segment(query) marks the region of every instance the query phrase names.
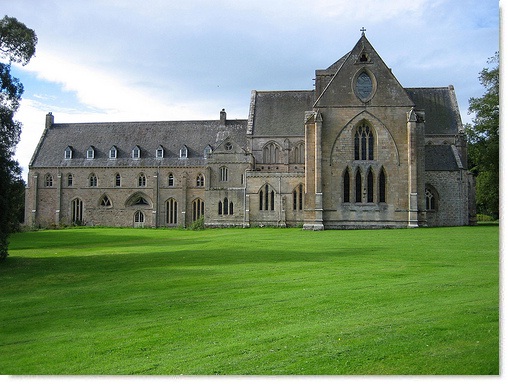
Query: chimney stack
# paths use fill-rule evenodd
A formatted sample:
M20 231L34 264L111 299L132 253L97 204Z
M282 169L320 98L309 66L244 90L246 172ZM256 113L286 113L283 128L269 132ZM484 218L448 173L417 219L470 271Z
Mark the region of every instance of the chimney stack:
M220 111L220 125L225 126L226 124L226 112L224 108Z
M54 115L53 117L52 112L50 112L46 115L46 119L45 128L49 130L54 123Z

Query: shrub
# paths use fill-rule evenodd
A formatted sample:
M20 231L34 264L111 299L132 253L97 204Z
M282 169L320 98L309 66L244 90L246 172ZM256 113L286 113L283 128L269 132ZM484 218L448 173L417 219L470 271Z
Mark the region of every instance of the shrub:
M204 223L204 216L202 216L196 220L190 225L189 229L194 230L202 230L205 228Z

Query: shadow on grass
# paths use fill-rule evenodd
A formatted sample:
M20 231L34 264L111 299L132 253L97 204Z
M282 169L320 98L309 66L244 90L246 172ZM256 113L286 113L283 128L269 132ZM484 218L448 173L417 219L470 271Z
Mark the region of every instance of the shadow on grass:
M133 234L132 229L128 228L123 235L121 229L115 229L115 235L111 231L96 229L98 230L81 230L77 229L67 230L37 231L19 234L24 237L24 242L11 242L9 249L13 251L36 249L55 249L76 248L95 247L99 248L110 247L118 248L139 246L145 242L155 241L150 236L149 230L138 230L140 234ZM167 239L169 247L173 242L179 245L189 245L207 241L208 240L179 238L172 237L168 239L160 238L155 240L158 244Z
M175 269L182 271L188 269L194 273L199 272L199 267L209 270L214 267L221 267L231 265L268 264L273 268L277 265L282 265L290 263L306 263L310 264L331 262L336 259L342 263L349 259L358 261L367 256L370 258L382 249L364 248L345 249L324 252L315 249L306 251L300 251L288 250L284 251L265 248L258 251L253 250L245 251L235 249L223 250L214 249L202 250L197 249L187 250L173 250L170 244L164 250L141 253L134 250L125 252L125 244L122 244L122 249L118 254L113 251L109 254L65 256L43 256L39 257L19 256L9 256L0 266L0 270L5 278L20 273L29 276L43 275L48 273L57 274L105 274L139 270L154 269L168 270ZM139 242L128 245L128 247L139 247ZM101 244L101 249L109 246L115 248L114 244L109 245ZM201 245L194 240L190 243L198 247Z

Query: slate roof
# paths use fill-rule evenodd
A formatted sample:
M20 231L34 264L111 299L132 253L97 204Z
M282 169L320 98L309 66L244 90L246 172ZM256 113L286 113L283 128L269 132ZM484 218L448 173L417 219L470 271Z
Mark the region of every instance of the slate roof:
M459 156L457 152L452 145L429 145L425 147L425 171L455 171L463 168Z
M314 90L304 90L302 91L254 91L253 99L251 103L251 110L249 116L249 124L252 128L252 136L304 136L304 125L305 111L312 111L315 98Z
M298 136L304 134L304 112L312 110L315 96L314 91L255 91L254 98L251 104L251 108L249 125L252 125L252 135L257 136ZM453 87L439 87L435 88L404 88L418 109L425 110L425 134L457 134L463 128ZM341 64L345 57L336 62L330 68Z
M425 134L457 134L462 128L462 123L454 90L451 85L450 87L434 88L405 88L408 94L415 104L417 109L423 109L425 112Z
M246 134L247 120L227 120L225 125L221 125L219 120L211 121L186 121L140 122L85 123L54 124L45 131L30 163L30 167L40 167L71 166L75 167L128 166L200 166L205 164L204 153L205 146L209 145L214 149L228 137L244 148L246 147ZM141 153L140 159L132 159L131 152L135 146L139 146ZM185 145L188 149L188 159L179 159L180 149ZM109 159L109 149L115 145L118 151L117 159ZM86 151L92 145L95 150L95 159L86 159ZM64 155L65 150L68 146L72 147L73 153L72 159L65 160ZM164 150L164 159L156 159L156 151L161 145Z
M352 52L349 52L343 56L338 60L327 68L324 72L333 72L333 73L337 72L344 63L348 57L351 53Z

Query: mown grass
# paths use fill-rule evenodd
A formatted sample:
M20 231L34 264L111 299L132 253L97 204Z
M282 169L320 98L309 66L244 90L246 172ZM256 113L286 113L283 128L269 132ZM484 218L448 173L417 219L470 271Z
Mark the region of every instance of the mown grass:
M499 373L499 229L496 225L475 227L402 230L378 230L309 232L296 229L237 229L194 231L174 230L84 228L20 233L11 237L10 257L0 265L2 292L0 301L0 374L129 374L198 375L229 374L286 375L295 374L316 375L395 374L485 375Z

